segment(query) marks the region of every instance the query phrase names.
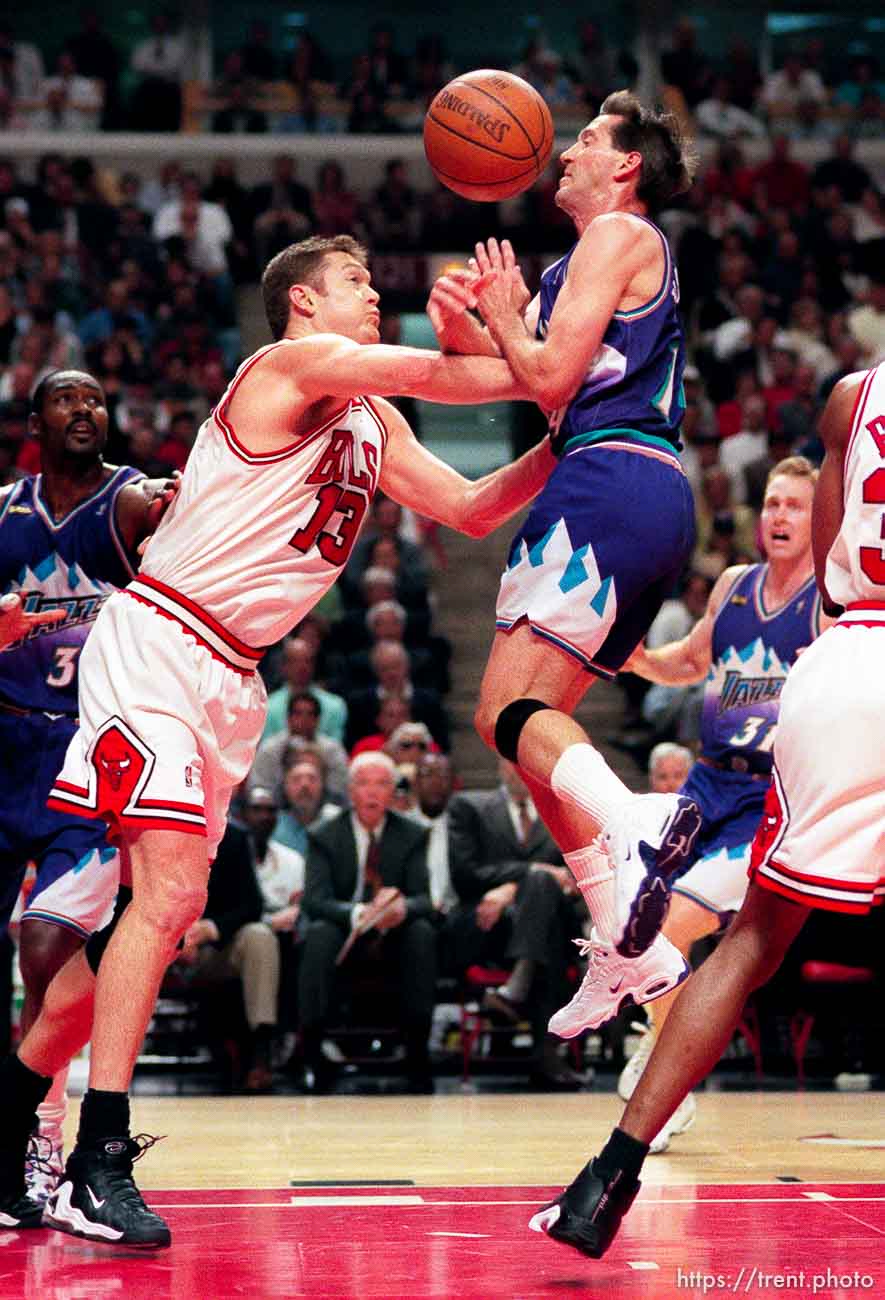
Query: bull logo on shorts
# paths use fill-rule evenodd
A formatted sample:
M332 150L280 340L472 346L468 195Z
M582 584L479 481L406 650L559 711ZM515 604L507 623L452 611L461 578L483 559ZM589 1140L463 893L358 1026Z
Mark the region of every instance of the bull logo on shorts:
M115 726L109 728L101 735L94 748L92 760L98 778L99 802L108 811L112 810L121 811L129 802L145 767L145 758L130 740Z

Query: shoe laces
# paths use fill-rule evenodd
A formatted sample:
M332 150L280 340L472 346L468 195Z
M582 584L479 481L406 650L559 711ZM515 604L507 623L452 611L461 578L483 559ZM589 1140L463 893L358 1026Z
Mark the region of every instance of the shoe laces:
M580 956L587 959L588 965L581 983L572 1000L575 1003L579 1003L592 992L600 967L611 951L609 947L600 943L598 939L575 938L572 941L578 949Z
M52 1158L55 1148L51 1140L44 1135L36 1132L30 1135L25 1158L26 1175L31 1173L46 1178L56 1178L58 1171L57 1167L53 1165Z
M142 1158L144 1154L156 1144L164 1139L166 1135L153 1136L148 1134L141 1133L136 1135L129 1140L134 1144L138 1147L138 1151L130 1156L133 1163Z

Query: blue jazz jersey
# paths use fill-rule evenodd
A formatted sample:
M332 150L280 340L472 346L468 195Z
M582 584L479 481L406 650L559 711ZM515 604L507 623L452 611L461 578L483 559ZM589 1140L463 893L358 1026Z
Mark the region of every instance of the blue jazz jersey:
M666 238L654 223L639 217L654 229L662 241L665 264L660 287L654 298L634 311L614 313L587 374L571 401L550 416L551 447L558 457L580 445L634 436L638 441L680 449L679 429L685 404L682 382L685 362L684 334L680 318L678 277ZM544 272L541 282L537 338L543 339L576 246Z
M714 622L711 668L705 683L701 727L701 754L734 770L764 775L772 773L773 747L781 694L788 670L800 649L809 645L819 635L820 599L812 576L785 605L771 612L765 608L763 593L767 564L752 565L738 576L719 609Z
M59 624L37 627L22 640L0 651L0 698L20 708L74 716L77 712L77 662L86 638L102 604L115 588L125 586L134 575L137 560L129 554L116 526L115 510L118 493L126 484L144 478L140 472L126 466L115 469L108 481L56 523L41 494L42 476L26 477L0 492L0 596L12 592L21 593L28 613L63 607L67 617Z

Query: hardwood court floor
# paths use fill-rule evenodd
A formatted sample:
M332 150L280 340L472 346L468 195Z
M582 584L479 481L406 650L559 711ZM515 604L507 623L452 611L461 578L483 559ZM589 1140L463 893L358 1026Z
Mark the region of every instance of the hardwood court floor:
M409 1300L433 1296L464 1300L521 1300L568 1295L633 1300L739 1293L761 1297L778 1290L850 1300L885 1296L885 1113L881 1094L763 1093L700 1093L698 1123L663 1155L646 1161L641 1194L605 1260L595 1263L526 1230L529 1216L598 1149L621 1110L612 1094L333 1098L136 1098L133 1129L168 1135L137 1167L139 1183L173 1229L173 1248L148 1256L96 1247L48 1231L0 1234L0 1297L30 1300L216 1300L305 1296Z

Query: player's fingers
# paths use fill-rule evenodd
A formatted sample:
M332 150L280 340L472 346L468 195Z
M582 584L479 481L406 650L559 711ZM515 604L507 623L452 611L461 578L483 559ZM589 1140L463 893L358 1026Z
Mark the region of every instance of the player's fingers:
M474 284L479 277L479 273L474 265L474 269L459 268L455 270L448 272L445 278L449 278L460 284L469 286Z
M461 292L451 291L445 288L440 288L435 294L433 301L437 306L445 310L445 312L459 314L469 307L475 306L475 295Z
M511 242L505 238L501 244L501 251L503 264L506 270L510 271L518 268L516 264L515 254Z
M64 620L67 612L63 609L56 609L33 614L27 614L23 615L24 620L28 626L55 624Z
M482 242L477 242L475 249L475 258L478 270L481 275L484 275L492 268L486 248Z
M468 304L474 296L475 286L478 281L479 277L471 276L469 280L461 281L449 276L441 278L442 290L447 295Z
M488 255L490 264L497 269L503 269L503 262L500 247L496 238L492 237L487 240Z

